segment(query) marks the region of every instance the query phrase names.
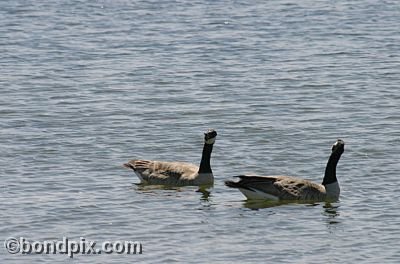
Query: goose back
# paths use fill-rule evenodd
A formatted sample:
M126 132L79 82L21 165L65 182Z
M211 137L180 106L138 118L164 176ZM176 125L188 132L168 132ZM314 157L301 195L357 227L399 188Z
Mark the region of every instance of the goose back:
M209 184L213 181L212 175L200 174L198 173L199 167L190 163L182 162L167 162L163 161L141 160L132 160L125 164L124 165L125 167L133 169L136 175L138 176L142 183L149 184L172 185L177 186L188 185L192 185Z
M225 184L230 187L237 188L249 199L286 200L321 200L325 199L326 195L325 187L321 184L317 184L307 180L289 176L261 176L243 175L237 177L241 178L238 182L228 181Z

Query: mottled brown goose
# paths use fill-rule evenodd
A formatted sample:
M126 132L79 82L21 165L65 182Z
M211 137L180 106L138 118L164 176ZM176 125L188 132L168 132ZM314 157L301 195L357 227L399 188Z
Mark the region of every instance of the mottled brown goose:
M239 182L230 181L226 181L225 184L230 187L239 189L248 199L267 200L293 200L314 201L337 200L340 194L340 188L336 176L336 170L337 164L344 150L345 142L339 138L332 147L332 151L325 170L325 173L322 184L315 183L308 180L290 176L267 176L247 175L235 176L240 178Z
M132 160L124 164L124 166L133 170L143 184L151 184L175 186L195 186L212 185L214 180L213 174L211 168L210 161L212 149L216 139L217 133L214 129L210 129L205 133L205 140L200 165L199 167L191 163L181 162L156 161L152 160Z

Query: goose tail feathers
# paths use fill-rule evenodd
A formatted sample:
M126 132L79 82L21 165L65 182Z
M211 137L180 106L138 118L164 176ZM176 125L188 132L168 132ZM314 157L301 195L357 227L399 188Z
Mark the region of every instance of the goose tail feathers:
M225 181L225 185L232 188L239 188L239 184L236 182L228 180L229 181Z
M242 185L240 181L236 181L228 180L224 182L226 186L230 187L231 188L246 188L246 187ZM241 175L237 176L233 176L236 178L241 178L246 176L244 175Z
M124 163L123 166L129 169L133 169L134 170L133 164L132 166L130 163Z

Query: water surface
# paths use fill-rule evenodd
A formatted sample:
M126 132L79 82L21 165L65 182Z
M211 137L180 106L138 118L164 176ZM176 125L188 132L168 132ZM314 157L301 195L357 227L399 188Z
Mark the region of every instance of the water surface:
M66 255L11 255L2 247L0 257L3 263L41 262L114 263L133 261L148 263L180 262L185 263L214 262L267 263L399 263L400 211L398 185L399 162L400 48L400 7L396 1L251 1L247 3L238 1L26 1L0 2L0 135L1 239L22 236L33 241L86 238L97 241L134 240L143 243L143 255L77 255L72 261ZM321 182L332 143L341 137L347 145L338 167L338 176L342 189L341 201L331 204L251 204L236 190L226 188L222 182L232 176L245 173L272 174L287 174ZM170 188L140 187L134 174L121 166L131 158L177 160L199 163L203 139L201 134L210 126L219 133L212 157L215 185L208 195L196 191L194 187Z

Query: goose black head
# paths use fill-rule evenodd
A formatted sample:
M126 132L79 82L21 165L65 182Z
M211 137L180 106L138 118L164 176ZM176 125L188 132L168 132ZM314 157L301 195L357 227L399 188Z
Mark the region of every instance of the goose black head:
M217 134L217 132L213 129L209 129L204 133L205 137L205 142L208 144L213 144L215 141Z
M343 140L339 139L333 144L332 149L332 153L336 153L340 155L344 152L344 146L345 144Z

